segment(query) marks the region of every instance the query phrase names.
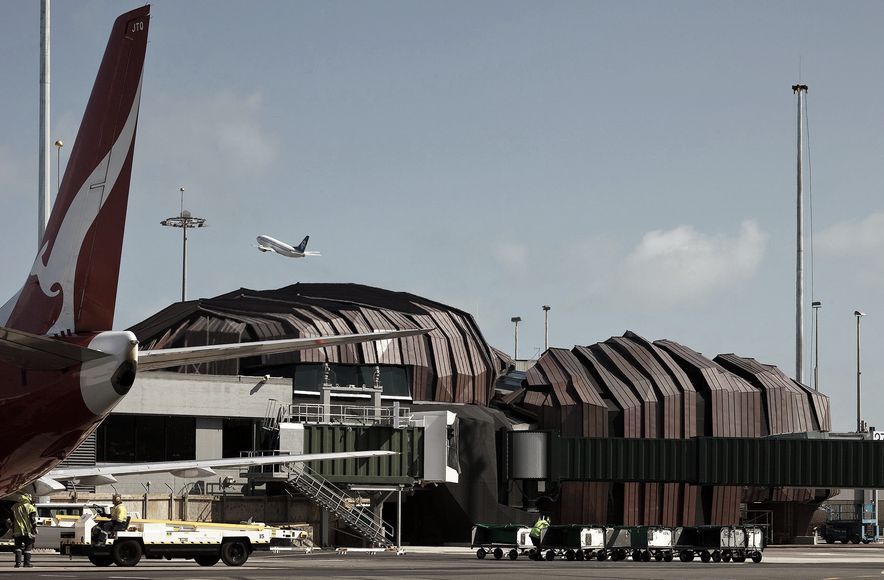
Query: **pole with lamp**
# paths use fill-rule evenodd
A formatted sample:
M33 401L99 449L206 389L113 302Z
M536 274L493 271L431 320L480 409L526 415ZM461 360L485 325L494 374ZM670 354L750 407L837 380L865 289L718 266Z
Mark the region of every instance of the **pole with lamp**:
M853 313L856 318L856 374L857 396L857 432L860 433L864 432L863 423L861 416L861 345L860 322L862 317L866 316L866 313L857 310Z
M187 230L191 228L199 228L206 227L206 219L192 216L190 212L184 209L184 189L182 186L179 190L181 197L180 216L171 217L161 221L161 226L181 228L183 233L182 260L182 279L181 302L186 301L187 256Z
M61 149L64 145L63 140L59 139L54 142L54 146L56 147L57 151L57 187L56 196L60 190L60 179L61 175L60 166L60 155Z
M518 329L518 324L522 321L521 317L516 316L511 318L511 320L514 324L514 360L518 360L518 341L519 343L518 336L519 338Z
M821 308L821 301L813 301L812 304L814 319L813 318L814 330L814 387L815 391L818 391L819 367L819 311Z

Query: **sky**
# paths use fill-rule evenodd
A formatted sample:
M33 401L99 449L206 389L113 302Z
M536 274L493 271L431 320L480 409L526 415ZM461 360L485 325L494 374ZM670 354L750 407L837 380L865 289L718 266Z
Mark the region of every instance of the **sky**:
M180 232L158 224L179 211L179 186L186 189L185 207L210 225L190 234L188 298L209 297L240 288L273 289L297 282L354 282L417 294L471 312L491 345L513 353L513 316L521 316L519 358L534 357L543 350L543 304L550 305L550 344L561 347L590 344L632 330L650 339L674 339L710 357L732 352L795 371L796 100L790 85L808 84L809 161L805 177L814 260L808 259L805 382L811 382L811 299L822 301L819 334L820 390L831 397L834 430L856 429L856 308L869 313L862 323L864 419L884 428L884 198L877 170L884 156L882 2L852 2L414 1L237 2L156 0L153 4L115 325L125 328L180 299ZM36 250L39 2L9 0L0 23L0 128L0 223L5 249L0 255L0 295L12 296L26 278ZM67 0L52 3L52 137L65 140L61 162L72 143L114 18L138 3L118 0ZM322 258L293 260L254 249L258 233L297 243L305 234Z

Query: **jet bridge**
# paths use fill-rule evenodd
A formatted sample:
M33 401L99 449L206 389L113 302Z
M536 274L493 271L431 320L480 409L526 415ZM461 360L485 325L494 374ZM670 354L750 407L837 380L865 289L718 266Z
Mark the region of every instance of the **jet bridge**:
M826 438L738 438L704 437L688 439L592 438L563 437L548 431L513 431L504 433L503 474L509 479L561 481L638 482L667 482L700 485L737 485L769 487L853 488L884 488L884 443L879 441Z

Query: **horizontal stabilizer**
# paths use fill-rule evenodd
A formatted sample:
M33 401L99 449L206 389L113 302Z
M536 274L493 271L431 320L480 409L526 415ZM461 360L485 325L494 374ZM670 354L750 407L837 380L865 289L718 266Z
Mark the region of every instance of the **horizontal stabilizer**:
M0 326L0 360L31 370L59 370L108 356L104 353L65 342L55 338L33 334Z
M248 457L208 460L193 460L132 464L120 464L91 467L54 469L47 476L55 480L84 480L101 476L114 478L115 476L154 473L166 473L179 474L179 476L204 477L206 473L213 473L216 468L230 468L293 463L334 459L356 459L395 455L397 452L377 450L378 451L359 451Z
M432 329L422 328L410 330L386 331L370 333L263 341L163 349L138 351L138 370L151 370L174 367L190 364L199 364L234 358L276 354L307 349L414 336L428 333Z

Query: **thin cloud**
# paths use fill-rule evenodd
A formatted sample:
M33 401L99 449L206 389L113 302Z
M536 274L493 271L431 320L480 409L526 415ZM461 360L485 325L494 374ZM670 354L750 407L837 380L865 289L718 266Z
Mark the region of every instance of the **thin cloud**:
M144 104L142 115L149 110L161 113L150 115L151 122L140 123L139 150L140 163L155 170L180 174L186 171L190 173L198 172L217 177L241 178L260 174L278 159L278 139L262 121L264 105L260 92L243 94L227 89L206 94L162 93L152 102Z
M668 230L656 230L646 233L635 249L625 258L615 279L619 282L620 289L637 299L665 303L682 303L701 298L753 278L764 256L768 235L761 231L755 220L747 220L741 224L739 232L734 236L722 234L704 234L689 226L681 226Z
M877 212L860 219L848 220L836 223L826 228L816 236L815 245L820 254L828 256L857 256L884 249L884 212Z
M492 247L492 254L496 262L511 274L521 275L528 272L530 263L528 246L520 242L512 241L499 241Z

